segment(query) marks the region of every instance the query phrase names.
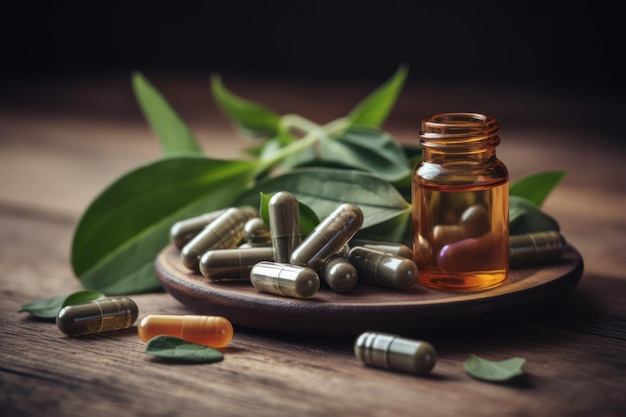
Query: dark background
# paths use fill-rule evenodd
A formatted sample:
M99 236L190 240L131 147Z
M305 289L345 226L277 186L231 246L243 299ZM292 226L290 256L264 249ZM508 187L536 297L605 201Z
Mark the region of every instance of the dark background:
M97 74L128 74L134 70L181 70L208 73L214 70L261 77L288 77L306 80L381 80L390 75L400 63L409 64L412 79L476 83L485 82L540 86L548 88L602 91L611 94L623 92L623 43L621 14L612 6L561 1L545 2L433 2L411 1L349 2L218 2L206 1L152 2L24 2L5 10L1 32L4 57L1 72L5 80L42 76L79 77Z

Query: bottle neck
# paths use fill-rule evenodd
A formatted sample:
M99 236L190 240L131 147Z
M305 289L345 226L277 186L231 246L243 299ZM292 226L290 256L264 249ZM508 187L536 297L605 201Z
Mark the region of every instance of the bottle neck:
M438 162L452 161L474 163L496 161L495 148L500 144L499 131L499 126L494 118L476 113L447 113L436 115L422 120L422 129L420 133L420 139L422 150L422 159L427 162Z

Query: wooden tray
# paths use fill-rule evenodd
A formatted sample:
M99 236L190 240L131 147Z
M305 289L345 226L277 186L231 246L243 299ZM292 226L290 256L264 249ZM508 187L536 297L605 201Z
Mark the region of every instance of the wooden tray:
M444 330L454 326L481 326L533 315L572 289L578 283L583 271L583 261L576 249L570 246L559 262L538 267L512 270L504 284L495 289L470 293L453 293L434 290L419 286L415 291L400 291L361 283L349 294L338 294L323 285L317 295L307 300L294 299L260 292L249 283L241 282L214 283L198 273L191 273L181 263L178 249L170 244L159 254L155 262L155 273L166 291L197 314L219 315L228 318L234 325L272 331L308 334L332 334L353 336L365 331L393 332L408 335Z

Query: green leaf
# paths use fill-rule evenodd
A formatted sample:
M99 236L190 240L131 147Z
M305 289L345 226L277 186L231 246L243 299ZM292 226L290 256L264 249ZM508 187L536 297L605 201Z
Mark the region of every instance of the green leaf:
M321 141L320 155L323 160L342 164L354 168L371 172L389 181L397 181L411 174L409 163L404 151L391 135L381 131L365 128L351 128L338 137L328 138Z
M319 219L315 213L311 208L299 201L298 201L300 225L302 237L306 237L319 223ZM275 193L266 194L261 192L260 195L260 208L259 213L266 225L270 226L269 211L269 201Z
M342 203L352 203L358 205L364 213L364 219L363 228L367 228L411 213L411 207L391 184L377 176L364 171L318 168L297 168L289 171L275 177L260 181L250 190L245 193L237 200L237 204L246 204L253 205L258 204L259 193L270 193L282 191L289 191L301 202L311 208L320 219L325 218Z
M479 357L475 355L471 355L464 363L464 368L467 373L473 377L482 380L493 382L502 382L524 374L523 367L526 361L524 358L516 357L501 361L490 361Z
M152 129L160 140L162 151L164 155L171 155L181 153L202 153L202 150L195 137L180 117L171 107L164 97L160 93L141 73L133 73L132 82L136 98L142 110L144 115Z
M100 291L106 294L131 294L159 289L160 285L153 271L153 264L157 255L169 242L169 230L175 222L207 212L231 206L233 202L253 178L255 163L248 161L229 161L189 155L164 159L138 168L119 178L103 191L90 205L80 220L73 237L71 259L74 272L86 288Z
M381 126L387 118L394 106L397 98L403 86L408 73L408 68L402 64L390 79L367 96L354 107L348 115L349 125L354 126L363 126L373 128L377 128Z
M36 317L44 319L55 319L59 311L65 306L79 304L102 299L106 296L99 292L88 290L84 290L63 296L58 296L34 301L26 303L20 306L18 312L21 312L25 311Z
M279 133L279 128L280 116L269 108L261 104L241 98L230 92L223 84L219 74L213 74L211 78L211 86L214 99L220 108L232 119L234 123L246 133L253 136L262 137L273 137Z
M560 229L558 222L535 205L524 198L515 195L509 197L509 235L515 235L552 230L559 231Z
M539 207L540 207L551 191L562 181L566 174L566 171L546 171L526 176L511 183L508 194L522 197Z
M166 335L159 335L149 340L146 345L146 353L168 360L181 362L204 363L212 363L222 361L224 358L223 353L214 348L186 341L182 339Z

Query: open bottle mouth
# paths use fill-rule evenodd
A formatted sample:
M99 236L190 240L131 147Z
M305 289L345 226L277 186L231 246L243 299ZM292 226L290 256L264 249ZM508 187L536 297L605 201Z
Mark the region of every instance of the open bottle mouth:
M422 120L422 128L420 132L421 144L426 147L435 149L445 147L449 149L456 147L467 150L487 147L496 146L500 143L500 139L498 135L500 128L495 118L478 113L442 113L426 118Z

